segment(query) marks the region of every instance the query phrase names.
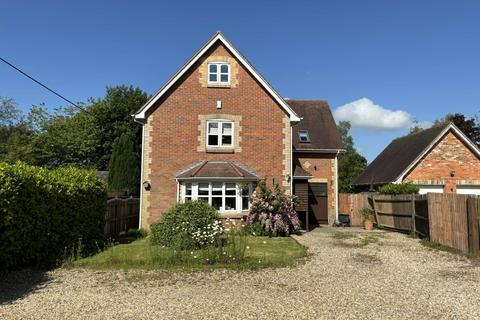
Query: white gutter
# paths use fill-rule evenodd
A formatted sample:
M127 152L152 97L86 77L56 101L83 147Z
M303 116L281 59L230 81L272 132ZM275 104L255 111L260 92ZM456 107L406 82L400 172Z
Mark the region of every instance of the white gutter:
M144 136L144 126L142 123L142 139L141 158L141 172L140 191L140 199L139 218L139 224L138 228L140 229L142 226L141 221L142 217L142 213L143 201L142 203L144 189L143 187L144 169L143 171L144 163L144 143L145 145Z
M293 169L293 132L293 128L290 122L290 146L291 150L290 173L290 193L293 197L293 174L294 176Z
M177 199L176 198L178 204L180 201L180 184L178 179L176 179Z
M337 151L335 158L335 222L338 222L339 220L339 207L338 209L339 204L339 200L338 183L338 156L340 152L340 151L341 150Z

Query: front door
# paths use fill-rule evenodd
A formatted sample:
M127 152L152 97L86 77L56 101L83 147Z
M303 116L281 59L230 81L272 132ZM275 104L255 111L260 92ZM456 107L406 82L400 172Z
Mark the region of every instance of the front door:
M327 187L327 183L309 183L309 216L314 216L319 224L328 224L328 210Z

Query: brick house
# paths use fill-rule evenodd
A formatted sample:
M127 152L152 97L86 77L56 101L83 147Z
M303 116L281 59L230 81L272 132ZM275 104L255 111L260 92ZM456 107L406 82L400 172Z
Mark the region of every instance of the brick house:
M449 123L444 125L436 126L426 130L393 140L352 184L355 189L364 191L389 183L398 183L409 182L419 185L421 195L430 192L439 193L480 194L480 149L453 124Z
M160 217L163 212L176 203L197 199L203 199L219 210L221 217L240 218L248 212L250 197L258 180L264 180L270 185L277 182L290 193L298 193L300 201L299 210L306 216L307 211L320 222L331 223L335 220L337 191L337 156L341 148L340 138L327 103L323 101L313 100L308 101L283 99L225 37L222 33L217 32L149 101L134 114L135 121L143 125L141 206L140 225L147 228Z

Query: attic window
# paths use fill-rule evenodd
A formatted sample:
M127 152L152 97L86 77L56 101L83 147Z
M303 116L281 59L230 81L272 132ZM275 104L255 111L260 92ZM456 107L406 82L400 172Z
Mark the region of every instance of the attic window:
M224 62L213 62L208 64L208 82L209 84L218 85L229 85L230 83L230 66L228 63Z
M299 131L298 133L299 137L299 141L302 143L310 143L310 139L308 131L304 131L306 130L303 131Z

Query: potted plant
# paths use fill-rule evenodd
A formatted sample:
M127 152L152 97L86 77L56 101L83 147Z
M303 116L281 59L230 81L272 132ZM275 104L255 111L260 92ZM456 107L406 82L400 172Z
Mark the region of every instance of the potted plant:
M374 211L368 208L365 208L361 209L361 214L364 220L363 222L364 224L364 229L369 231L373 230L373 223Z

